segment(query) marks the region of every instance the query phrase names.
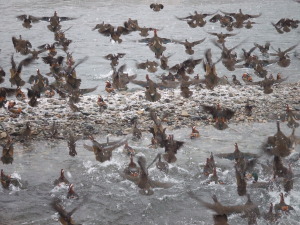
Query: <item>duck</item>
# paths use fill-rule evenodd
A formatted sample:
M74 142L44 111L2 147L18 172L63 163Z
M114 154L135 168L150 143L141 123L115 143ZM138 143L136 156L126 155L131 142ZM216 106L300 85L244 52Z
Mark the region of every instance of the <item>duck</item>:
M277 64L282 67L288 67L290 64L290 60L291 62L289 55L288 57L287 53L294 49L299 45L297 44L295 45L294 45L284 51L281 51L281 50L279 47L278 50L276 50L274 49L276 53L270 53L270 56L276 56L277 58Z
M111 63L110 64L112 68L113 68L119 64L118 60L121 58L122 58L127 54L123 53L119 53L115 54L109 54L103 57L106 59L111 61Z
M59 30L60 30L61 26L60 27L60 22L65 21L72 20L76 18L68 17L59 17L56 11L55 10L53 16L49 17L43 17L39 20L45 21L50 23L50 25L48 27L49 30L53 32L55 32Z
M252 114L252 110L255 106L250 104L250 102L248 98L244 109L245 111L246 116L251 116Z
M31 124L28 120L25 125L25 129L21 132L21 140L24 141L32 138L32 131Z
M144 26L145 27L138 27L137 30L140 31L139 35L143 37L145 37L149 36L149 33L147 32L152 31L156 28L152 28L150 27L148 28Z
M239 170L236 164L235 166L235 171L237 187L237 192L239 196L243 196L247 194L247 186L246 177L244 172L240 171Z
M164 70L165 70L169 69L168 62L169 58L173 55L166 56L162 55L160 58L160 68Z
M3 170L2 168L1 170L0 180L2 185L2 186L4 189L8 189L10 185L12 185L16 187L22 187L22 185L18 179L10 177L12 176L10 175L6 175Z
M192 133L191 131L190 138L192 139L199 138L200 137L200 133L199 132L194 125L192 128Z
M189 87L190 85L190 83L189 82L185 82L184 79L181 83L180 88L181 91L180 94L182 97L187 98L191 97L193 95L193 91L191 91Z
M55 198L51 203L52 208L59 214L59 221L64 225L80 225L76 223L75 223L73 219L72 220L72 216L74 213L79 207L79 206L74 208L72 211L68 212L64 209L64 207L60 204L60 200L57 198Z
M16 17L19 20L23 21L22 26L25 28L27 28L29 29L33 26L30 24L39 22L41 18L39 17L35 17L31 15L22 14L24 15L20 15Z
M72 184L70 184L68 189L67 198L70 199L78 199L79 197L79 196L74 190L74 185Z
M270 203L269 210L269 211L263 214L264 219L271 223L276 223L276 221L280 218L280 214L278 213L274 213L273 210L273 203Z
M158 12L165 7L163 6L165 5L157 3L153 3L149 5L151 6L150 7L153 11Z
M208 184L209 182L209 184L213 182L213 183L218 184L224 184L224 182L218 179L220 178L218 177L216 167L213 168L213 172L212 174L209 178Z
M25 55L29 54L29 49L33 47L32 46L31 43L27 40L22 39L22 37L20 34L19 39L13 36L12 39L13 45L16 51L17 52L18 52L23 55Z
M109 82L111 81L106 81L105 90L107 93L115 93L115 89L113 88L111 83Z
M221 61L221 58L217 61L213 63L212 60L212 58L211 49L207 49L205 52L205 58L203 61L203 68L206 74L205 75L205 82L206 86L208 89L212 89L219 84L220 79L217 74L215 65L220 61Z
M225 122L229 120L234 116L235 112L233 110L226 108L224 108L222 109L220 104L219 103L215 106L202 105L203 110L208 113L211 114L214 120L217 121L217 119L224 119Z
M77 142L79 138L78 137L74 137L72 133L73 132L69 132L68 138L67 142L69 150L69 155L73 157L75 157L77 155L76 146L76 142Z
M125 144L127 140L122 140L111 142L109 142L108 136L107 138L107 142L105 143L100 143L95 140L93 136L90 135L89 138L92 142L92 146L87 146L89 145L84 144L84 148L85 148L90 151L93 151L95 155L97 161L102 162L104 162L110 160L112 156L112 151L117 148Z
M136 153L136 152L132 147L128 145L128 141L127 143L126 141L123 149L123 152L127 154L129 156L133 155L133 157Z
M102 109L103 110L107 109L107 105L102 96L100 94L97 99L97 105L100 107L100 111Z
M190 197L198 202L206 208L211 210L215 212L218 217L220 217L224 220L228 216L232 214L242 213L246 213L246 217L253 219L251 218L255 215L257 215L257 206L248 201L247 202L246 204L242 205L234 205L226 206L222 204L218 201L216 194L212 196L214 203L205 202L193 193L193 192L190 191L186 193L190 196ZM222 225L227 224L227 222L225 223L221 223L218 225ZM226 217L222 216L226 214Z
M178 43L179 44L184 45L185 49L186 49L185 51L188 55L192 55L194 54L194 50L192 48L195 46L200 44L205 41L206 38L204 38L202 39L197 41L191 42L189 42L186 38L184 42L183 41L179 41L173 40L174 43Z
M124 71L126 67L125 63L124 65L120 66L118 70L117 71L114 67L113 69L112 80L112 87L120 91L127 90L127 84L131 82L135 79L136 79L137 75L136 74L132 75L127 74L129 73L124 73Z
M236 35L238 34L233 34L229 33L225 34L221 32L222 33L211 32L207 32L207 33L217 37L218 38L217 42L221 44L224 43L225 43L226 40L224 40L228 37L231 37Z
M241 158L244 158L248 160L255 159L259 157L257 154L249 153L245 153L240 151L237 143L234 144L235 149L233 153L220 153L215 155L221 158L225 158L230 160L234 160L236 161Z
M18 68L14 60L13 54L11 57L11 67L10 72L11 76L9 80L10 81L12 86L15 85L18 87L24 86L25 85L25 81L20 77L22 70L23 66L28 66L32 61L33 63L33 59L32 57L28 57L22 60L18 65Z
M291 166L290 164L287 172L284 177L283 184L284 191L288 193L289 192L293 189L293 186L294 176L293 172L291 168Z
M169 169L169 166L167 162L165 162L161 161L161 155L163 154L159 153L158 153L156 157L154 159L152 163L151 162L147 168L148 170L154 162L158 160L158 162L156 164L156 168L163 172L168 173Z
M284 157L289 156L292 150L292 144L290 139L285 135L283 133L280 129L280 122L278 119L277 124L277 131L275 135L273 136L269 136L267 140L262 146L263 149L266 153L280 157Z
M125 168L123 172L126 178L132 181L138 181L138 179L140 172L141 172L139 167L138 167L135 162L134 164L133 157L135 155L131 154L130 155L130 162L126 168Z
M58 185L59 187L62 183L66 185L70 184L70 183L64 175L64 169L61 169L60 175L61 176L52 183L56 186Z
M216 166L212 152L209 159L208 157L206 160L206 163L203 169L203 174L206 176L208 176L213 173L213 171Z
M289 213L290 210L294 210L295 209L291 206L286 204L285 202L283 193L280 193L280 202L274 206L275 213L281 213L279 214L285 213Z
M132 137L133 135L132 139L136 141L141 139L142 138L142 134L141 130L137 127L137 121L135 121L134 124L134 126L132 130Z
M182 141L178 141L174 140L174 135L169 135L167 139L165 140L164 141L165 155L164 153L163 157L168 163L172 163L176 161L177 159L175 155L176 155L178 150L183 146L184 142Z
M4 82L4 78L6 74L2 67L0 65L0 84Z
M241 85L240 81L238 79L237 81L236 75L232 75L232 81L234 85Z
M154 193L155 192L151 189L156 187L163 188L169 188L173 186L173 184L168 183L164 183L150 179L148 176L148 172L146 164L146 159L142 156L141 155L138 159L138 163L141 169L138 181L136 182L138 187L142 190L139 191L140 194L145 195L153 195Z
M283 122L288 121L287 125L288 127L294 129L292 128L296 128L299 127L299 123L295 121L300 119L300 114L295 112L295 111L291 109L291 107L287 104L286 103L286 108L285 113L281 114L280 116L280 120Z
M256 43L254 43L254 46L257 47L262 54L264 56L268 56L269 54L268 52L270 48L270 43L268 40L264 45L260 45Z
M158 63L154 61L151 61L147 60L146 62L142 63L137 63L136 65L138 69L147 69L147 71L151 73L155 73L157 71Z
M8 134L7 139L7 140L5 144L0 144L1 147L2 145L2 153L1 160L3 163L4 164L12 164L13 160L14 151L14 147L13 142L10 136Z
M238 28L242 28L243 26L243 24L246 20L259 17L262 15L261 13L256 15L244 14L240 8L238 13L229 13L221 11L223 14L231 16L235 19L234 26L234 27Z

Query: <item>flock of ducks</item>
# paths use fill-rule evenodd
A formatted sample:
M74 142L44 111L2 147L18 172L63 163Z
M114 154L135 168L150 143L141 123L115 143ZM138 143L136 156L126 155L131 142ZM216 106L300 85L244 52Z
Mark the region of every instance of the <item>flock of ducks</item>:
M154 82L147 73L145 80L136 80L137 75L129 75L124 72L126 65L122 65L118 68L118 60L126 55L125 53L109 54L103 57L109 61L113 71L111 80L106 81L105 88L107 93L112 94L121 90L126 90L128 82L145 87L145 98L149 101L154 102L160 100L161 96L160 89L173 89L180 86L182 97L189 98L194 93L188 88L192 85L213 89L218 85L223 84L242 85L235 74L231 83L227 77L218 77L215 65L220 62L230 71L240 68L252 68L261 81L253 82L251 74L243 74L242 79L246 85L260 85L266 94L272 93L272 86L285 80L279 73L276 78L267 74L266 66L275 63L282 67L288 67L290 63L289 52L296 48L298 43L283 51L274 49L269 42L261 45L256 42L251 50L242 49L243 53L241 58L233 51L242 44L229 48L226 44L226 39L239 34L233 33L225 33L207 32L218 39L211 41L222 51L219 61L213 62L211 49L207 49L203 58L197 59L189 58L183 62L172 66L168 66L168 59L173 55L167 56L163 55L167 44L172 43L183 45L186 53L190 58L195 52L192 48L204 42L208 37L192 42L159 37L158 29L149 27L140 27L137 20L128 19L122 26L115 27L107 23L98 24L92 29L120 44L122 43L121 36L137 30L142 37L147 37L152 30L155 36L148 38L143 38L138 42L147 44L158 61L135 62L137 69L155 73L159 67L169 73L161 76L161 82ZM4 108L11 117L19 117L23 112L12 99L13 94L19 101L27 101L31 107L38 107L38 99L43 96L50 98L57 94L62 98L68 98L68 104L71 110L75 112L80 110L76 105L80 100L81 95L95 91L98 86L86 89L80 89L81 80L76 73L76 67L88 60L88 56L75 62L68 48L73 41L65 37L66 30L62 30L61 22L77 18L61 17L55 11L53 16L47 17L37 17L29 15L21 15L17 17L25 28L30 29L34 23L44 21L49 23L47 27L54 35L54 43L39 46L38 50L32 49L31 42L22 38L12 37L12 42L16 53L27 57L16 64L13 54L11 58L10 81L12 87L0 87L0 108ZM214 203L209 203L204 201L191 191L188 192L189 196L216 213L213 217L214 224L223 225L228 224L228 216L234 213L243 214L248 220L248 224L256 224L256 219L261 216L257 205L252 202L247 188L271 188L275 185L282 186L282 192L279 203L275 204L271 203L268 212L262 215L269 223L275 223L283 214L287 214L293 207L285 203L283 191L287 194L292 190L294 177L291 164L286 167L281 159L290 155L295 144L299 144L299 138L294 133L299 124L300 115L287 106L284 114L280 115L280 121L287 121L287 125L293 130L291 135L287 136L281 131L279 122L277 122L277 131L274 136L269 136L263 146L264 152L269 155L269 159L273 161L272 165L263 165L272 175L272 180L265 183L258 181L258 174L254 172L260 156L254 154L241 152L235 143L235 152L228 154L216 154L217 157L235 161L234 166L236 177L237 193L241 196L247 196L247 202L243 205L226 206L220 203L215 195L212 196ZM164 153L159 153L148 167L145 157L139 156L135 164L134 159L136 151L128 145L127 139L112 142L108 139L106 143L100 143L91 135L84 137L75 135L71 132L59 132L55 121L48 132L43 131L45 138L67 140L70 157L76 157L76 142L81 139L91 140L91 145L84 144L84 148L95 154L95 159L101 163L111 159L113 150L124 145L124 151L130 160L128 166L120 172L121 176L135 183L140 189L140 193L144 195L150 195L154 193L153 188L170 188L173 184L165 183L151 179L148 174L148 169L156 162L156 167L164 173L168 173L168 165L177 161L176 154L186 143L174 139L174 135L167 135L163 124L164 118L159 118L156 111L151 108L149 115L154 125L148 130L152 134L151 147L156 148L164 148ZM262 15L256 15L244 14L240 9L238 13L219 12L208 14L195 12L185 17L176 19L187 22L188 26L192 28L207 26L207 20L211 23L218 23L229 32L243 28L250 29L256 24L252 20ZM8 134L2 145L3 150L1 160L5 164L13 163L14 142L24 143L36 136L28 120L23 131L17 134ZM204 112L211 114L215 127L221 131L228 127L227 122L235 115L234 111L217 104L216 106L206 105L202 106ZM26 83L21 76L23 67L28 67L34 60L39 60L39 56L48 51L48 56L41 57L43 62L49 66L49 72L44 77L38 69L36 75L32 75L27 82L32 86L27 89L27 96L21 89ZM61 200L55 198L50 206L59 213L61 224L75 224L71 217L78 207L74 208L71 212L67 212L61 204ZM218 184L225 183L218 179L217 169L213 154L210 155L203 169L203 176ZM279 33L288 32L298 27L299 21L285 18L272 24ZM61 168L59 178L54 181L54 185L68 184L67 198L80 198L74 189L74 185L67 180ZM22 187L20 181L6 174L1 169L1 184L4 189L8 189L10 185ZM137 120L133 122L132 134L133 140L139 141L143 134L139 129ZM202 62L205 75L202 79L195 73L194 68ZM190 139L196 139L201 137L200 132L193 125ZM165 8L162 4L151 4L150 7L155 13ZM97 103L102 110L106 110L107 106L103 98L99 96ZM245 107L245 113L250 117L253 106L248 101ZM4 82L6 72L0 67L0 83ZM57 46L65 52L66 56L57 55ZM253 53L257 48L261 52L262 58ZM248 185L249 176L254 179L252 184ZM50 82L48 76L55 81ZM274 52L269 52L271 46ZM269 59L270 55L276 58Z

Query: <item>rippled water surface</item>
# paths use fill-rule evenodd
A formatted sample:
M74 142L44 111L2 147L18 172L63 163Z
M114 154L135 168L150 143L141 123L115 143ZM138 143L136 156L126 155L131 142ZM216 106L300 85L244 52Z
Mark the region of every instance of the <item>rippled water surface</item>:
M139 190L133 183L123 179L119 174L130 161L122 151L122 147L115 150L111 161L103 163L96 161L93 153L84 149L83 144L90 144L89 140L80 140L77 144L78 155L73 158L69 156L66 141L32 142L26 146L15 144L15 155L13 164L1 166L7 174L12 174L28 184L24 189L15 189L5 190L0 187L0 224L10 225L29 224L58 224L56 215L49 205L54 196L63 200L63 205L69 210L76 206L81 205L74 215L74 220L85 225L102 224L212 224L211 213L185 194L187 189L192 190L204 200L212 202L210 196L215 193L224 204L243 204L247 198L237 196L233 166L231 162L216 158L220 178L228 185L206 185L200 174L203 164L210 153L233 152L234 143L238 143L242 151L258 153L261 143L269 136L276 133L275 123L245 125L228 124L231 128L221 132L210 126L199 127L201 137L197 140L190 140L188 136L190 130L183 129L175 130L167 130L167 134L174 134L175 139L187 142L177 155L178 161L170 166L169 174L165 175L155 168L149 169L149 176L156 180L175 183L170 189L154 189L154 196L144 196L139 194ZM96 93L104 94L104 81L108 79L111 72L109 62L102 58L105 54L121 52L126 53L120 64L126 63L128 71L132 74L137 73L139 79L143 79L146 72L135 68L135 63L147 60L155 60L154 55L145 44L135 43L141 38L136 32L123 37L123 44L111 43L109 39L92 30L95 25L103 21L116 26L120 25L129 18L138 19L139 25L159 28L159 36L173 39L194 41L206 37L205 42L195 47L196 52L193 58L202 58L205 49L212 48L214 61L218 59L220 52L210 41L211 37L205 32L224 31L218 24L209 23L203 28L192 29L183 21L176 20L175 16L183 17L194 11L212 13L220 9L227 12L236 12L241 8L245 13L254 14L262 13L262 16L253 20L258 23L250 30L243 29L233 30L237 35L228 39L227 46L233 46L242 42L236 52L240 55L242 47L249 51L255 41L262 45L268 40L275 49L279 47L285 49L299 42L299 28L287 33L279 35L270 23L285 17L299 19L300 5L294 1L284 0L261 1L257 0L239 0L187 1L175 0L163 1L165 8L158 14L149 9L150 1L99 1L87 0L61 1L14 0L0 2L1 15L0 40L0 65L9 74L10 58L14 52L11 37L21 35L25 39L30 40L34 48L40 45L53 42L53 33L47 30L47 22L36 23L30 30L25 29L14 16L28 14L35 16L51 16L56 9L60 16L78 17L78 19L61 23L63 29L72 28L66 32L66 37L73 40L70 47L75 61L89 55L89 60L76 68L77 74L82 80L82 87L99 86ZM290 216L282 219L281 224L299 224L299 207L300 201L299 182L296 178L294 188L285 200L296 209ZM269 193L265 191L249 189L254 202L258 204L262 212L266 211L270 202L278 203L280 191L276 190ZM292 63L287 69L272 65L268 67L269 72L276 74L280 72L289 78L288 82L299 81L300 61L294 57L292 51L291 56ZM79 200L66 200L67 187L54 188L52 183L58 176L61 168L65 169L67 178L74 184L75 190L80 196ZM151 135L145 134L140 142L129 141L129 145L135 148L150 161L164 149L149 149ZM170 60L170 66L188 58L182 45L167 44L166 55L173 54ZM31 66L22 70L25 80L39 68L44 75L49 69L39 59ZM240 69L230 73L220 62L217 67L219 75L241 74L249 69ZM229 218L230 224L248 224L239 216L234 215ZM282 124L282 131L289 136L292 131ZM295 174L300 174L298 161L293 166ZM15 58L18 63L24 57L15 53ZM202 66L198 66L196 71L203 75ZM99 141L104 142L106 137L95 137ZM294 150L299 153L299 145ZM266 224L261 219L258 224ZM7 79L4 85L9 86ZM111 137L116 140L122 137ZM60 50L58 54L65 55ZM298 129L295 134L300 135Z

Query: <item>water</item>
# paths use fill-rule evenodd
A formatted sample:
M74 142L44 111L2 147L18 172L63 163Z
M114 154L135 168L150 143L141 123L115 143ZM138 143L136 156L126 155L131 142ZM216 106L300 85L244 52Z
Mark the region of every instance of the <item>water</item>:
M169 174L165 175L153 167L149 171L149 176L156 180L175 183L171 189L154 189L154 196L143 196L138 193L138 188L132 183L123 179L119 174L130 161L122 152L122 147L113 152L112 160L101 164L95 160L94 154L84 149L83 144L91 144L86 139L77 142L77 157L71 158L68 154L66 141L34 142L27 146L16 144L13 164L1 166L7 174L13 174L28 182L26 189L0 190L0 224L10 225L25 224L57 224L57 216L48 203L56 196L63 200L63 205L69 210L76 206L81 205L74 215L74 220L85 225L104 224L212 224L212 214L186 195L186 190L190 189L206 201L212 202L210 196L215 193L224 204L243 204L247 198L237 196L232 163L227 160L216 159L218 167L223 171L217 174L228 185L206 185L199 175L202 170L201 166L210 153L233 152L236 141L242 151L258 153L260 145L267 137L276 133L276 123L244 125L229 124L230 129L219 131L210 126L200 127L201 139L191 141L187 135L190 131L185 129L175 130L167 130L167 134L174 134L175 139L185 141L185 145L177 154L178 161L171 166ZM105 22L116 26L121 24L129 18L138 20L140 26L154 27L160 29L159 36L179 40L195 41L206 37L206 41L195 47L195 58L202 58L205 49L212 48L213 59L217 60L221 52L209 40L214 38L205 32L224 31L218 24L209 23L203 28L190 29L184 21L177 20L174 16L183 17L194 11L213 13L219 10L234 12L241 8L245 13L254 14L262 13L262 16L253 20L258 23L250 30L242 29L234 30L237 35L228 39L226 43L230 47L243 42L236 52L240 55L242 47L249 51L255 41L262 44L270 40L273 47L285 49L299 42L299 28L279 36L270 23L285 17L299 19L300 4L293 1L280 0L270 1L221 0L207 1L163 1L165 8L158 14L149 9L150 1L79 1L39 1L33 0L0 2L2 25L0 29L1 41L0 65L9 74L10 58L14 52L11 37L21 35L25 39L30 40L34 48L45 43L53 43L53 34L46 29L47 22L36 23L29 31L21 26L22 22L14 18L18 15L27 14L35 16L51 16L56 9L60 16L78 17L78 20L62 22L62 29L72 28L66 32L66 37L73 40L69 48L75 60L90 56L87 61L76 68L77 74L82 80L82 87L91 87L98 83L99 87L93 94L100 93L104 95L104 81L108 79L111 72L109 61L102 58L107 54L121 52L127 54L120 61L120 65L126 63L128 71L132 74L137 73L139 79L143 79L146 72L135 68L135 63L156 59L148 47L136 41L142 38L136 32L122 37L123 44L110 43L109 38L90 30L98 23ZM266 191L249 189L253 201L258 204L262 213L266 211L270 202L279 203L279 190L268 193ZM79 200L66 200L67 187L56 188L51 184L58 176L61 168L65 169L67 177L75 185L75 190L80 196ZM281 224L299 224L299 181L295 180L294 189L285 201L297 209L286 219L281 220ZM274 74L281 73L289 78L287 82L298 81L300 65L298 60L291 55L292 63L287 69L272 65L268 67L268 71ZM150 135L145 133L141 142L129 142L130 146L138 149L150 162L162 149L149 149ZM188 58L182 45L168 44L165 55L174 54L170 59L171 66ZM38 67L44 75L49 69L39 60L22 72L25 81ZM219 75L241 74L250 69L240 69L229 73L220 62L216 67ZM246 220L234 215L229 218L230 224L247 224ZM300 174L298 161L293 166L294 174ZM290 130L283 123L282 127L283 133L290 134ZM18 63L24 56L14 53L15 59ZM202 65L196 67L196 71L203 75ZM105 141L105 137L95 137L99 141ZM3 86L10 86L7 79ZM155 75L160 75L164 71L160 70ZM261 219L258 224L266 224ZM58 55L65 55L61 50ZM299 145L294 151L299 152ZM138 87L131 85L130 89ZM298 129L295 134L300 135ZM295 49L299 52L299 46Z

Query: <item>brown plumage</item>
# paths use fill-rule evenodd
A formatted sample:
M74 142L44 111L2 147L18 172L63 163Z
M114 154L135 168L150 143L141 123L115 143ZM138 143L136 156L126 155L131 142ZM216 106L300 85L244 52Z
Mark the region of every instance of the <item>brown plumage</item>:
M67 184L65 185L69 184L69 181L65 178L64 173L64 169L61 169L60 175L58 179L57 179L52 183L55 185L60 185L62 183Z
M150 7L153 11L157 12L164 8L164 5L163 4L153 3L149 5L151 6Z
M71 218L74 213L79 207L79 206L74 208L72 211L68 212L64 209L64 207L60 204L60 200L57 198L55 198L51 203L52 208L58 213L60 217L59 218L59 222L60 220L61 224L68 225L80 225L76 223L75 223L72 218Z

